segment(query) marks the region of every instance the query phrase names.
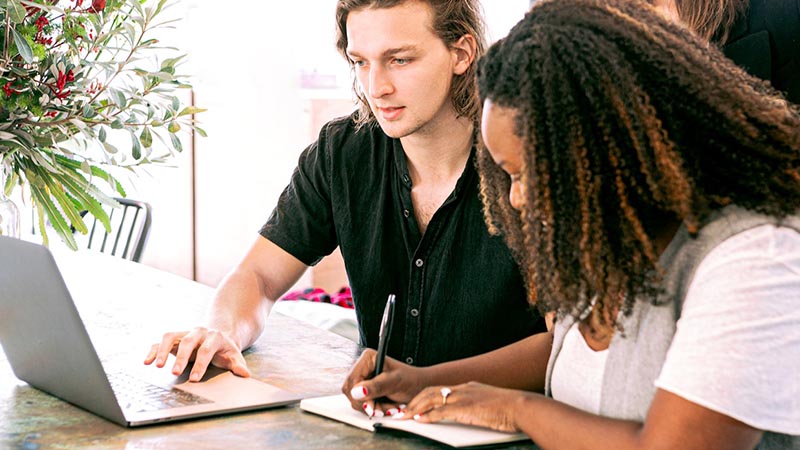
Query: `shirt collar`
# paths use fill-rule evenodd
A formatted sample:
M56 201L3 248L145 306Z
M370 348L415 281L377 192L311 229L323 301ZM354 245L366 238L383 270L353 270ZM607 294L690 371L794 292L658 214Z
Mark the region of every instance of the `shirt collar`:
M477 152L475 143L474 142L470 151L470 155L451 195L448 200L454 199L461 195L470 184L476 175L475 160ZM412 185L407 163L407 159L401 141L392 137L392 148L395 167L400 177L401 182L403 186L410 190Z

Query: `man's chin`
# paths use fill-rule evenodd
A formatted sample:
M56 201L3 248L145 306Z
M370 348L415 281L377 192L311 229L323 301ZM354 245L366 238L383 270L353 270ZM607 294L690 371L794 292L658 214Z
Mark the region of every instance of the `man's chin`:
M397 122L389 122L383 121L379 119L378 122L379 125L382 130L388 137L398 139L405 137L413 133L416 130L412 130L407 126L403 125Z

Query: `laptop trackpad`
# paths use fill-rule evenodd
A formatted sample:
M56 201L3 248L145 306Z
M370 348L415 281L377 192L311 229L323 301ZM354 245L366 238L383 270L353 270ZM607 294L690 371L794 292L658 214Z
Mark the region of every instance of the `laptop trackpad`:
M235 405L269 403L280 402L282 397L288 400L297 396L286 391L253 378L245 378L235 375L230 371L210 366L200 382L188 382L189 371L186 371L174 380L173 387L177 388L208 399L220 404L226 404Z

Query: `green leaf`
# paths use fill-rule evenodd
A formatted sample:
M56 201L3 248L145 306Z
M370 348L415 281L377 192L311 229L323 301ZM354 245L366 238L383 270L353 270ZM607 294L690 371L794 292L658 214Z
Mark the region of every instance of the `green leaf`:
M110 125L111 128L114 129L122 129L125 127L120 119L115 119Z
M165 4L167 0L160 0L155 10L154 15L154 16L160 13Z
M114 146L111 144L107 142L102 142L104 148L106 152L113 155L114 154L118 153L118 149Z
M168 68L174 68L176 64L184 58L186 57L186 55L182 55L174 58L169 58L164 60L161 65L161 70L164 71Z
M34 207L36 208L36 212L38 228L40 234L42 238L42 243L45 247L49 245L49 241L46 230L44 218L45 213L41 204L37 201L33 201Z
M82 163L56 154L56 159L58 159L67 170L51 175L56 178L63 184L68 187L71 193L85 203L84 197L87 199L96 198L106 204L112 205L115 204L113 198L101 192L98 188L88 181L89 180L76 170L82 166ZM105 171L95 166L91 166L91 174L105 179L111 177Z
M101 142L105 142L107 137L107 133L106 132L105 127L100 126L98 135L99 139Z
M140 140L142 145L146 148L150 148L152 145L152 135L150 130L148 127L144 127L144 128L140 136Z
M194 128L200 136L205 137L207 137L207 134L205 130L199 127L195 126Z
M185 115L201 113L207 111L207 109L200 108L192 106L187 106L179 113L177 117L180 117Z
M17 173L12 171L11 176L6 177L4 186L2 188L2 192L7 196L11 195L12 190L16 186L18 179Z
M141 158L141 144L138 137L132 132L131 131L132 147L132 154L133 158L137 160Z
M110 222L107 214L99 201L111 206L118 206L118 203L112 198L105 195L96 187L83 177L76 173L63 173L55 176L63 185L67 187L71 194L74 195L81 208L86 210L102 223L106 232L111 232Z
M82 218L79 211L68 197L64 190L64 186L55 182L54 178L50 178L48 183L49 191L52 197L55 198L72 227L83 234L87 234L88 230L85 223Z
M71 230L69 226L62 215L58 210L49 195L41 188L31 182L31 192L36 202L42 206L53 228L62 239L68 247L74 250L78 248Z
M176 151L181 152L182 152L183 149L182 144L179 138L175 134L171 133L170 134L170 138L173 146Z
M22 23L26 15L26 11L24 7L19 0L7 0L6 4L7 6L7 12L9 20L13 23ZM15 37L15 43L16 41L16 35Z
M178 97L173 96L172 99L172 108L174 111L178 111L180 108L180 102L178 98Z
M175 121L173 121L169 123L168 127L168 131L171 133L177 133L181 128L179 123Z
M173 75L166 71L162 71L152 74L162 82L167 81L171 81L175 78L174 77Z
M83 107L82 111L82 115L86 118L91 118L95 116L96 115L96 111L94 109L91 105L88 104Z
M121 109L125 108L127 104L127 99L123 92L119 90L111 88L108 88L107 90L111 100L115 105Z
M11 30L12 31L15 45L16 45L20 55L27 63L33 63L33 53L31 48L26 39L19 34L13 27ZM15 0L8 0L13 1Z

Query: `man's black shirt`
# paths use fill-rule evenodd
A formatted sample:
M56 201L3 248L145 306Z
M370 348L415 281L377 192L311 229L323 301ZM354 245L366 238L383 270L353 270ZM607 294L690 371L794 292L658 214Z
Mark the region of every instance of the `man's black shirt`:
M800 105L800 0L749 0L747 13L736 20L722 49L725 55L752 75L768 81L778 90L784 93L787 100Z
M333 121L324 126L317 141L302 153L291 181L280 197L277 207L261 230L262 235L306 264L313 265L339 246L344 260L359 322L361 345L377 348L379 326L387 297L392 292L398 297L388 355L410 364L424 366L480 354L514 342L545 329L543 320L529 307L519 271L502 239L489 235L483 219L478 187L479 178L474 167L474 151L452 193L431 219L424 236L418 229L411 200L411 181L400 140L387 137L378 126L365 126L357 131L350 116Z

